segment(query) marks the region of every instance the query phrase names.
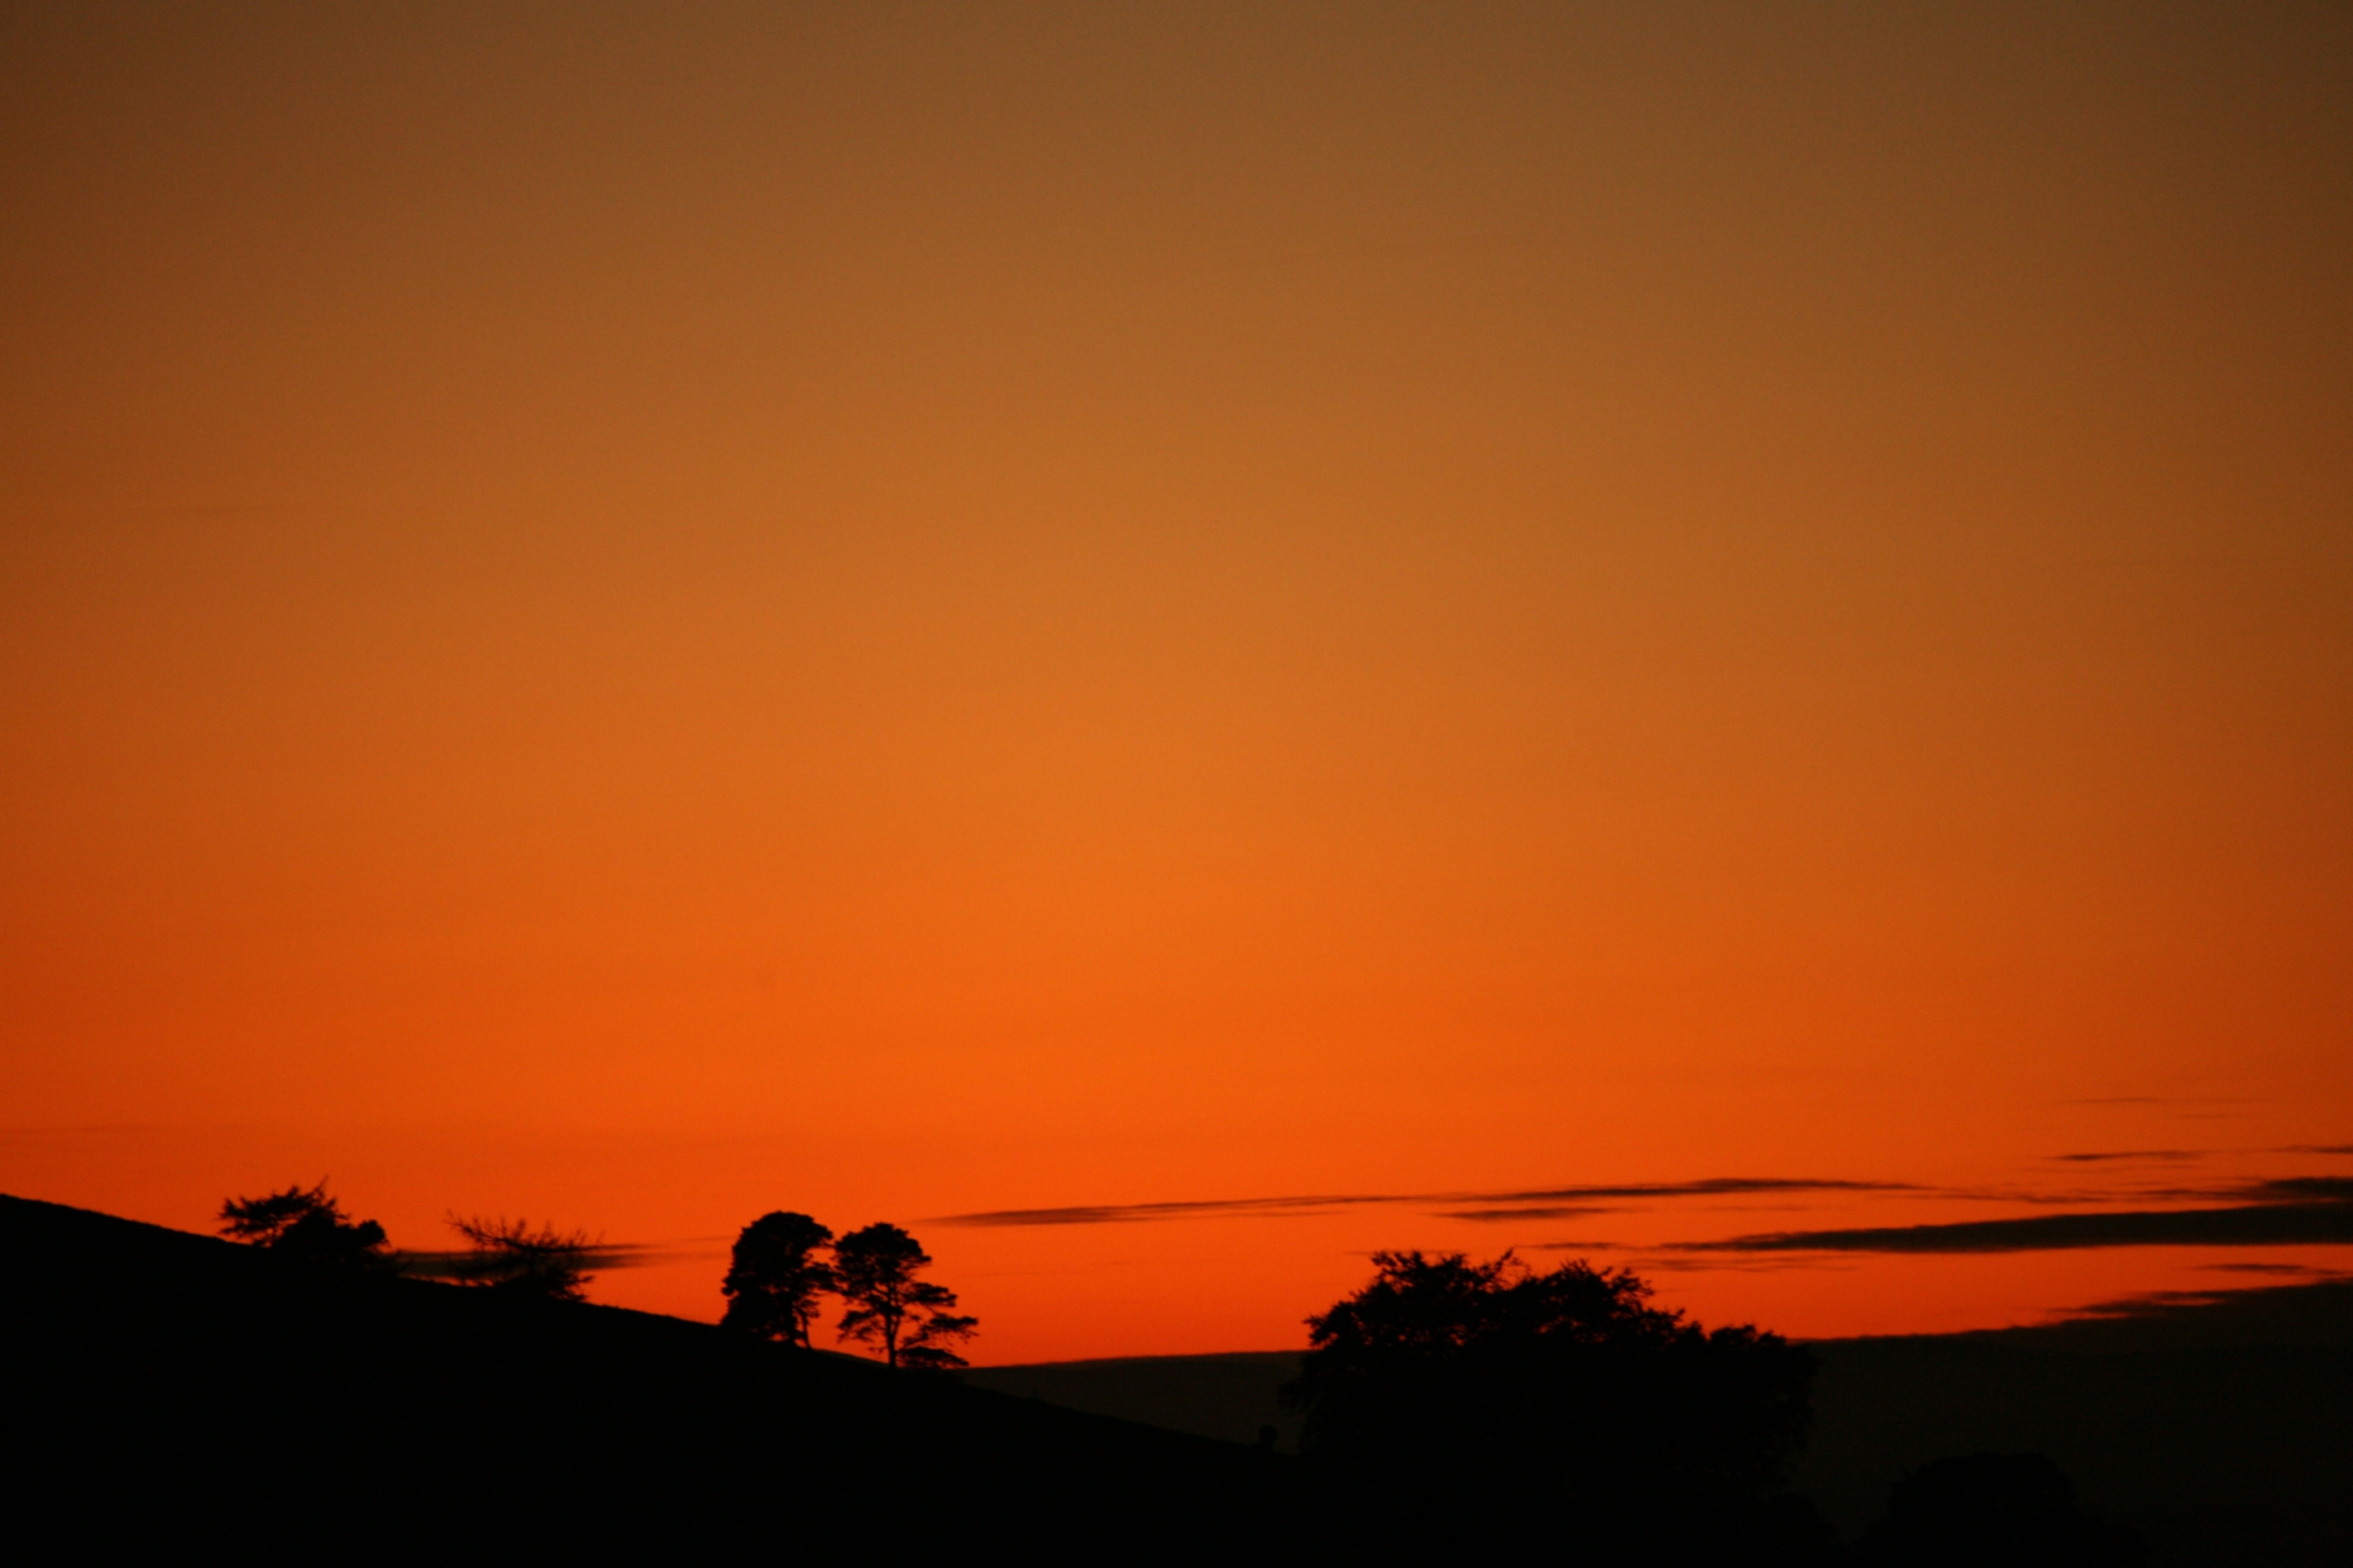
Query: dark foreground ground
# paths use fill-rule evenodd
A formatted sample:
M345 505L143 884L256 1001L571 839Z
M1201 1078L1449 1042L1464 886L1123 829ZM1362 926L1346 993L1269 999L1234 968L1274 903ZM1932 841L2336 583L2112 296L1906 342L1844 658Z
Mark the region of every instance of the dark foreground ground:
M1984 1450L2045 1453L2073 1477L2087 1512L2135 1527L2157 1564L2353 1563L2353 1282L2251 1290L2221 1301L2048 1327L1981 1333L1820 1342L1813 1438L1792 1479L1849 1542L1883 1511L1891 1482L1930 1458ZM1101 1361L979 1369L961 1375L975 1385L1240 1442L1273 1424L1282 1451L1295 1452L1298 1425L1275 1397L1299 1364L1295 1352Z
M1285 1461L1222 1441L1080 1412L841 1356L748 1343L707 1325L586 1304L531 1301L412 1279L335 1278L243 1247L55 1205L0 1196L0 1531L24 1561L173 1555L193 1545L323 1561L381 1555L676 1558L700 1552L902 1563L944 1549L1110 1558L1260 1559L1280 1542Z
M988 1368L953 1377L893 1373L864 1360L747 1343L704 1324L584 1304L537 1302L419 1280L333 1277L249 1248L69 1208L0 1196L0 1533L17 1561L181 1556L204 1546L269 1558L742 1556L910 1563L990 1559L1303 1563L1430 1560L1385 1551L1381 1519L1315 1508L1292 1458L1297 1426L1275 1401L1297 1358L1282 1353ZM2252 1291L2228 1303L2105 1322L1990 1334L1822 1342L1815 1438L1796 1482L1849 1541L1883 1508L1888 1482L1928 1458L1984 1449L2047 1453L2073 1476L2089 1510L2137 1528L2160 1563L2353 1563L2353 1285ZM1271 1423L1278 1453L1254 1446Z

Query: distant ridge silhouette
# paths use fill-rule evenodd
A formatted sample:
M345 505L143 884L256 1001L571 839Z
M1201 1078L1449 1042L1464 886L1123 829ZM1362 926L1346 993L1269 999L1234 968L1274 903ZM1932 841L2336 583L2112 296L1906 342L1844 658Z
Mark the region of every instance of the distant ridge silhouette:
M1821 1363L1811 1436L1791 1474L1795 1489L1815 1500L1851 1542L1886 1510L1891 1484L1920 1465L1983 1449L2048 1452L2058 1459L2096 1514L2132 1525L2147 1540L2154 1565L2353 1563L2353 1280L2321 1280L2119 1302L2060 1323L1961 1333L1810 1342ZM1297 1416L1282 1412L1277 1394L1299 1369L1298 1351L989 1366L961 1375L979 1385L1243 1442L1264 1422L1282 1422L1281 1448L1294 1449Z

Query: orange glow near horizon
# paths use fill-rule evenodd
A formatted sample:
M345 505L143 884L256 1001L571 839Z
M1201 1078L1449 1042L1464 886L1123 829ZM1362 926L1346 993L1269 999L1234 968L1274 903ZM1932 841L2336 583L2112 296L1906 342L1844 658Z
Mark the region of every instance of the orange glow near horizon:
M654 1249L592 1288L598 1299L713 1318L726 1240L767 1208L909 1225L983 1321L983 1361L1280 1346L1392 1245L1633 1262L1673 1305L1809 1334L1963 1327L2353 1262L2348 1247L2105 1248L1969 1256L1774 1255L1771 1267L1678 1246L1738 1235L2199 1203L2264 1178L2353 1171L2353 26L2327 10L1756 12L1664 7L818 9L478 6L11 14L0 33L0 1190L203 1229L223 1197L322 1176L406 1246L441 1246L445 1212L522 1213ZM1905 1186L1594 1202L1584 1215L1461 1219L1468 1195L1725 1177L1868 1181ZM936 1224L977 1212L1352 1195L1418 1200L1026 1226Z

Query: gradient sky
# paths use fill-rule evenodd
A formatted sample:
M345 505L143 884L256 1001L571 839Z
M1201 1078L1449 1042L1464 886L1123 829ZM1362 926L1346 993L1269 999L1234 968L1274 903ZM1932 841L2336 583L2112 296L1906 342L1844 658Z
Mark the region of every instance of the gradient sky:
M977 1360L1280 1346L1396 1245L1634 1262L1672 1304L1805 1333L1957 1327L2353 1263L2340 1188L2269 1183L2353 1175L2353 30L2341 6L0 6L0 1189L202 1229L223 1196L322 1176L410 1247L447 1246L444 1213L526 1213L648 1249L596 1296L710 1318L727 1239L767 1208L909 1224L984 1322ZM1694 1245L2090 1211L2282 1206L2290 1228L1957 1250L1908 1241Z

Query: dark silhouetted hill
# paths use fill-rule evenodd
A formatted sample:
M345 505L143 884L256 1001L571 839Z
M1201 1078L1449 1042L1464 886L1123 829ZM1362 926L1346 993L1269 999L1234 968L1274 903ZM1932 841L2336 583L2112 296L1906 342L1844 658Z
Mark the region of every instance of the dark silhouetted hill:
M2161 1301L2052 1325L1972 1333L1810 1342L1823 1365L1815 1385L1812 1436L1791 1479L1852 1542L1884 1512L1893 1483L1934 1459L1984 1451L2048 1455L2073 1481L2085 1510L2138 1531L2158 1563L2353 1563L2353 1282L2327 1282L2246 1290L2205 1300ZM1249 1441L1263 1424L1278 1424L1284 1451L1295 1451L1297 1423L1279 1407L1277 1391L1297 1373L1296 1352L987 1367L962 1375L987 1387L1233 1441Z
M2041 1327L1975 1333L1817 1342L1816 1432L1793 1479L1850 1536L1879 1516L1895 1479L1931 1459L1987 1450L2046 1454L2072 1478L2086 1511L2137 1530L2158 1563L2353 1563L2353 1288L2334 1282L2240 1292L2207 1302L2152 1303L2139 1310Z
M4 1502L12 1537L49 1536L68 1557L168 1543L321 1556L527 1551L534 1559L571 1552L755 1547L763 1556L849 1552L890 1562L938 1547L1138 1556L1256 1557L1267 1544L1284 1462L1234 1445L1044 1405L849 1357L758 1343L702 1324L609 1308L321 1268L245 1247L47 1204L1 1196L0 1403L6 1410Z

